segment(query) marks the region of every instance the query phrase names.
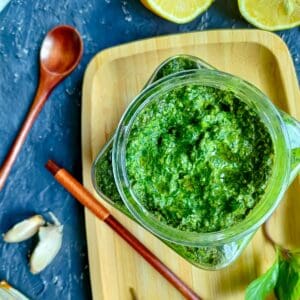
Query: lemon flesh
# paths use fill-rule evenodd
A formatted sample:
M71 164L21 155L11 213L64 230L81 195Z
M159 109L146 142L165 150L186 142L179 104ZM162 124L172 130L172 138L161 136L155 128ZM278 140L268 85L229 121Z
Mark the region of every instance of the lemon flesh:
M141 0L142 3L149 9L156 14L170 21L177 23L186 23L191 21L204 11L207 10L213 1L214 0Z
M272 31L287 29L298 26L300 25L300 0L238 0L239 9L244 18L250 23L255 26L262 29Z

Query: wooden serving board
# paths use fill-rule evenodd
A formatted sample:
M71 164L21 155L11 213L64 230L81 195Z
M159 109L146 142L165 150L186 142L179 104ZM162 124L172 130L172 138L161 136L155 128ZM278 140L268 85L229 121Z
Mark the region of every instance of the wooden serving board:
M265 92L275 104L300 120L299 90L298 83L292 61L286 46L280 38L273 34L256 30L223 30L217 31L199 32L167 36L135 42L102 51L93 58L86 71L83 84L82 133L83 177L85 186L96 195L91 182L91 165L97 154L116 127L123 112L130 101L136 96L159 63L170 56L177 54L190 54L200 57L218 69L244 78ZM86 210L86 224L90 270L93 294L94 299L120 300L127 299L157 300L162 299L182 299L179 293L159 274L151 267L107 226L96 219L90 212ZM265 271L274 260L274 250L264 239L260 230L238 260L230 266L220 271L204 271L193 266L178 255L157 238L118 211L110 207L111 212L165 263L205 299L243 299L245 289L249 282ZM271 219L270 226L274 238L292 248L300 246L300 219L298 215L300 210L300 187L299 176L286 193L285 198Z

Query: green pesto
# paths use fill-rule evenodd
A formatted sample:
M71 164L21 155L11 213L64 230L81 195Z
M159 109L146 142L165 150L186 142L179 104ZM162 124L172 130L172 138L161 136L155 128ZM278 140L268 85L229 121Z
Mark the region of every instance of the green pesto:
M129 213L120 196L116 187L113 174L111 157L112 151L112 146L110 146L101 158L96 162L95 169L95 179L96 185L99 191L107 197L119 208L124 212ZM202 68L199 64L194 61L183 56L177 56L166 63L157 73L155 77L152 82L154 82L168 75L181 71Z
M95 177L97 189L106 197L108 198L113 205L128 216L132 218L132 216L121 199L114 181L111 156L112 152L111 146L104 154L96 163L95 168ZM200 261L202 264L215 266L219 264L222 264L225 259L226 262L226 254L228 250L223 247L191 247L183 246L168 242L164 241L166 244L182 255L186 259L192 263L197 265Z
M186 70L196 69L201 68L197 63L196 61L188 59L182 57L178 57L176 58L171 60L163 66L162 67L157 73L153 81L156 81L171 74Z
M133 124L128 141L126 155L126 167L133 192L146 208L161 222L183 231L200 232L214 232L233 226L244 219L259 201L264 193L271 172L273 160L273 149L271 137L255 111L229 91L198 85L190 84L173 89L151 102L137 117Z
M97 189L106 197L108 198L113 205L128 216L132 218L132 216L121 199L114 181L111 156L112 152L111 146L104 154L96 163L95 168L95 177ZM226 262L226 253L229 251L223 247L191 247L183 246L165 241L164 242L192 263L197 265L197 263L201 262L201 264L217 266L215 265L222 264L225 259Z
M111 153L112 147L110 146L102 156L96 162L94 171L95 177L95 181L98 191L108 198L113 205L127 215L132 218L132 216L124 204L117 190L114 179L111 158ZM164 241L167 244L186 259L192 263L199 266L208 265L216 266L225 262L226 262L226 257L228 250L228 246L204 247L187 247ZM158 73L153 81L155 81L163 77L176 72L196 68L201 68L194 61L184 58L177 57L166 64Z
M117 189L114 179L112 165L112 148L110 147L96 163L95 168L95 179L97 188L107 197L112 201L114 205L120 208L124 209L126 207L125 206Z

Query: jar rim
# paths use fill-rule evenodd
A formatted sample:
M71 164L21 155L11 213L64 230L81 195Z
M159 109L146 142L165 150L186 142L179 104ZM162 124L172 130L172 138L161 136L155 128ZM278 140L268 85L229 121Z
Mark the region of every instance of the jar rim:
M203 69L201 70L192 70L179 72L168 76L157 81L146 88L134 99L125 112L117 128L114 141L112 157L113 171L117 188L125 204L134 217L145 227L150 231L161 238L179 244L189 246L204 246L229 242L243 237L255 231L267 219L277 206L283 195L287 187L290 173L290 152L287 146L287 133L281 116L274 104L257 88L248 82L236 76L216 70L211 70ZM214 232L192 232L179 230L159 221L147 210L135 196L130 188L129 180L127 176L126 167L126 146L131 127L140 111L154 99L161 94L170 91L176 87L193 83L231 90L241 100L246 102L254 108L268 129L271 135L275 153L274 158L272 173L267 185L265 193L263 197L251 212L247 215L245 219L229 228Z

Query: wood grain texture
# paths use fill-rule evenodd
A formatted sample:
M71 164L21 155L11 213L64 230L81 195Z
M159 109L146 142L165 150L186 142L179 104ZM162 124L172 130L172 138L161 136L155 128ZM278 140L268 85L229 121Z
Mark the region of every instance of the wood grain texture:
M53 89L66 77L72 72L79 63L83 52L83 44L79 32L73 27L66 25L61 25L54 28L48 32L42 44L40 52L40 68L39 83L36 94L31 107L25 120L0 169L0 191L1 191L17 157L34 123Z
M136 96L159 63L172 55L185 53L198 56L218 69L241 77L252 83L266 93L275 104L300 120L299 90L294 68L286 45L274 34L256 30L224 30L218 31L199 32L154 38L105 50L95 56L89 65L85 74L83 89L82 123L83 177L85 186L92 191L91 172L91 165L98 152L115 129L124 110L132 99ZM107 227L86 211L86 226L88 242L91 279L94 299L132 299L130 288L133 288L138 299L182 299L179 293L146 263L123 241ZM205 299L243 299L245 286L269 267L274 257L274 252L271 246L267 244L259 230L239 259L229 267L219 271L205 271L192 266L158 239L118 211L110 207L114 215L138 238L177 274ZM281 204L272 217L270 224L271 233L278 241L286 243L290 247L300 247L300 219L297 215L300 208L299 196L300 190L299 176L288 190Z
M114 218L103 204L99 201L76 179L66 170L60 167L53 161L49 160L45 166L48 170L63 187L78 201L98 218L103 221L109 226L125 241L134 249L155 269L177 289L186 299L193 300L203 300L173 272L156 256L137 239L133 234Z

